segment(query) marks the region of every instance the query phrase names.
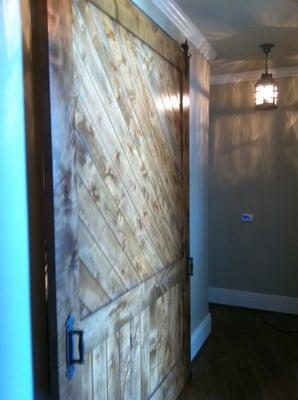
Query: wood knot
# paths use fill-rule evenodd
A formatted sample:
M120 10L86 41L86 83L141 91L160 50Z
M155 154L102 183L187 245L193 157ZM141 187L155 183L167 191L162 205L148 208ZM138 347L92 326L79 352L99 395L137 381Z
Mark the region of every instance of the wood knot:
M97 202L101 201L100 200L100 195L95 185L92 185L91 194L93 199Z

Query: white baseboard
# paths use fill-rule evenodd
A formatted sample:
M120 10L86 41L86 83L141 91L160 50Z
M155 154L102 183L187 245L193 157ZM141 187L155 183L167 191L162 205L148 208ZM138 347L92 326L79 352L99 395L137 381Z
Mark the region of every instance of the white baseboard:
M211 316L209 312L204 318L200 324L194 331L191 336L191 360L193 360L208 337L210 335L211 331Z
M221 304L226 305L242 307L277 312L283 313L294 314L298 315L298 298L294 297L289 297L259 293L249 292L234 290L213 287L209 287L209 302Z

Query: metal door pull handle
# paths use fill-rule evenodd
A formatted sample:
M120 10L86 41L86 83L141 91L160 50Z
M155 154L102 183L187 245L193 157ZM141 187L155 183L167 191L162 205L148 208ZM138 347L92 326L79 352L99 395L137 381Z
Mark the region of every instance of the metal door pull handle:
M74 324L75 318L70 314L67 319L65 324L66 342L66 376L70 381L73 377L75 372L75 364L84 364L84 339L82 330L74 330ZM75 343L74 339L76 335L78 338L78 358L75 358L74 351Z

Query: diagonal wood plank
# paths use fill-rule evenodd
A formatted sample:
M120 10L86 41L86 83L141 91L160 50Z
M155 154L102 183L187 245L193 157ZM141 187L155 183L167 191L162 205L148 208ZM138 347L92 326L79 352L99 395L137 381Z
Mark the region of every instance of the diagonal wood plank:
M125 283L128 288L131 288L141 281L118 241L110 229L105 220L94 203L86 187L80 179L78 179L78 201L80 205L79 210L79 216L94 238L96 238L97 243L103 252L109 259L118 273L118 274Z
M104 110L102 108L98 95L88 74L84 72L84 66L83 62L79 57L75 57L75 88L80 97L81 103L86 112L93 122L93 126L101 126L101 132L106 132L105 136L102 134L95 138L97 140L103 140L108 153L114 160L114 164L121 175L130 194L134 200L134 204L138 207L139 213L142 217L148 229L152 232L150 236L155 239L155 245L158 249L160 254L166 256L165 265L170 264L173 259L170 253L166 243L159 231L156 220L152 215L151 211L148 207L145 195L142 191L137 182L133 172L124 153Z
M162 209L166 218L166 222L169 223L167 220L175 216L172 212L173 208L171 202L172 197L169 197L165 189L165 185L160 176L159 171L163 171L163 165L156 166L156 160L152 154L153 150L149 143L152 133L152 128L148 125L147 118L148 113L142 105L141 99L137 97L138 93L136 92L135 81L129 67L128 62L121 51L118 40L113 41L109 41L111 49L107 49L107 53L113 55L113 59L110 64L115 66L120 73L112 76L114 88L117 90L116 97L121 100L126 99L121 104L123 110L123 114L129 116L128 124L133 120L135 125L131 127L131 131L136 133L133 138L137 146L138 151L144 163L154 191ZM172 224L170 227L172 231L176 233L176 225ZM130 115L128 110L135 110ZM105 32L108 36L109 31ZM106 25L102 25L102 29ZM130 105L126 98L130 101Z
M183 130L181 114L181 102L179 101L181 97L182 87L182 74L180 71L180 76L175 75L173 68L168 68L168 64L166 62L156 55L153 57L153 68L155 79L159 83L161 90L163 94L162 99L166 110L171 122L172 129L172 133L178 146L181 147L182 134Z
M148 56L152 63L152 67L151 71L159 88L160 98L158 105L164 105L165 115L174 114L174 118L175 122L173 127L174 139L178 147L181 147L181 141L182 129L181 120L182 122L181 113L181 103L182 77L182 72L177 70L174 68L169 68L168 64L156 54L150 54L149 49L144 49L144 53Z
M167 141L167 145L171 147L175 156L175 160L178 166L179 170L181 170L181 158L182 154L181 141L176 139L181 139L181 132L180 125L176 126L172 118L170 101L167 96L167 92L162 88L158 81L156 77L155 66L155 59L154 55L149 53L144 49L142 54L140 50L139 44L137 44L136 50L138 53L142 63L143 70L146 75L146 79L150 80L150 87L152 91L152 94L155 100L157 113L158 113L165 135ZM178 133L175 135L176 131ZM177 127L179 130L178 132Z
M159 79L162 79L168 93L172 106L173 111L177 111L177 115L181 120L181 109L180 111L181 103L181 95L183 76L182 77L183 72L175 68L172 68L169 64L159 57L155 57L156 63L158 70Z
M79 300L80 318L81 320L85 318L91 314L91 312L81 300Z
M136 271L143 281L154 273L150 266L128 224L120 212L118 207L115 203L109 191L106 187L91 158L82 144L76 139L77 161L77 172L91 195L94 202L104 216L111 229L117 238L127 256L130 260Z
M172 154L165 140L165 133L157 112L156 105L150 89L149 81L146 78L141 65L135 55L134 38L126 31L122 28L118 26L115 30L118 32L117 39L122 42L122 47L127 54L127 59L134 71L134 76L139 84L139 88L142 92L142 96L144 96L145 102L147 109L149 118L151 123L154 128L153 133L158 135L162 134L160 138L159 146L162 145L162 151L164 157ZM170 175L176 168L174 163L169 171ZM171 157L169 161L172 161ZM167 160L167 157L164 159Z
M121 101L119 94L114 95L107 79L103 79L103 73L97 73L102 67L97 54L89 37L86 33L86 26L90 27L89 18L85 22L77 17L74 22L75 53L84 60L84 65L87 71L87 73L92 78L89 84L93 84L97 97L102 103L103 110L108 118L116 141L119 154L119 158L123 156L131 167L131 171L135 175L136 181L146 200L148 208L155 217L155 221L166 246L172 256L172 260L177 258L176 246L169 246L169 243L173 242L173 237L171 229L170 229L159 205L160 203L156 196L156 188L152 187L152 183L150 179L149 173L136 147L137 143L131 135L134 130L134 119L129 117L127 126L123 116L127 110L121 111L121 105L126 108L126 101ZM87 9L85 1L77 0L77 3L85 10ZM115 117L113 120L110 119L111 111Z
M88 309L90 313L97 311L100 307L110 301L109 297L107 295L99 284L94 278L84 265L80 261L79 265L80 271L80 299L84 306ZM84 317L88 316L84 312Z
M142 46L143 54L148 61L149 72L153 82L155 82L155 87L159 89L159 100L158 104L160 108L164 110L164 115L167 126L175 144L177 149L181 148L181 139L182 125L180 124L181 120L181 116L180 114L177 122L176 115L172 107L172 102L168 94L168 88L165 84L165 79L160 76L157 62L158 56L149 51L146 47ZM178 115L180 110L178 107Z
M175 193L172 197L174 202L181 191L181 175L178 168L173 159L166 140L164 129L157 112L156 103L154 100L152 92L149 88L147 79L142 68L135 58L130 35L119 27L116 29L119 33L117 37L122 40L124 49L125 49L127 55L127 59L133 70L133 75L138 87L141 92L141 96L145 102L147 112L147 116L152 127L153 131L152 139L155 143L156 154L160 164L163 165L162 171L166 174L164 180L166 184L170 181L170 186L175 189ZM177 201L174 208L176 211L179 219L179 211L177 208Z
M79 249L79 257L92 275L101 285L111 300L115 298L127 291L127 288L119 275L98 245L95 240L82 222L83 221L79 221L78 237Z
M146 168L146 174L150 179L149 185L153 185L154 193L150 192L152 196L156 192L160 204L163 208L166 216L170 214L173 208L171 207L169 198L165 192L164 185L159 175L159 170L162 172L163 168L157 168L155 164L155 160L152 156L150 147L147 140L151 138L152 132L152 128L146 124L147 118L147 114L142 106L143 102L137 95L138 95L128 61L120 45L120 38L118 38L116 27L109 18L98 13L90 7L90 10L85 10L88 15L88 29L90 37L94 37L93 33L97 28L98 34L102 39L100 41L92 39L92 43L95 47L98 59L102 65L107 79L111 84L120 109L131 134L131 143L135 143L140 157ZM90 22L91 16L95 22L94 28ZM119 73L110 74L110 71L115 69ZM111 40L112 35L115 39ZM172 229L176 227L171 226Z
M76 128L79 133L81 139L84 143L95 164L98 171L111 193L120 210L129 222L135 236L154 270L159 270L163 268L164 262L160 257L150 237L145 225L144 220L137 211L131 198L130 193L122 183L120 174L107 154L97 131L100 127L94 128L88 117L86 112L83 111L84 107L78 99L76 109Z
M164 106L162 99L162 94L159 86L155 79L152 71L153 69L152 62L153 64L154 55L145 52L143 48L139 42L132 38L131 42L135 53L139 60L139 64L142 68L144 75L146 79L150 83L149 87L152 93L152 96L154 100L156 109L166 137L167 143L171 151L172 156L177 165L180 170L181 168L181 153L177 144L171 133L171 127L168 120L167 112Z

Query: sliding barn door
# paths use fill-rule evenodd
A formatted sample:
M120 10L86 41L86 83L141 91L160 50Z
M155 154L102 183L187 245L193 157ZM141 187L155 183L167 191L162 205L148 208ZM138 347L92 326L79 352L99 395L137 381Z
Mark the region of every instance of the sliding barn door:
M188 148L187 107L184 102L188 95L187 56L179 47L127 0L85 0L63 1L48 0L53 173L56 275L57 333L59 369L59 399L113 400L124 399L175 399L181 391L187 379L189 364L189 290L187 269L188 237ZM72 361L81 359L84 352L83 365Z

